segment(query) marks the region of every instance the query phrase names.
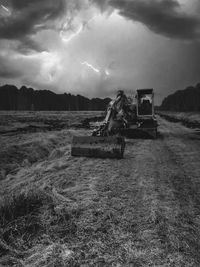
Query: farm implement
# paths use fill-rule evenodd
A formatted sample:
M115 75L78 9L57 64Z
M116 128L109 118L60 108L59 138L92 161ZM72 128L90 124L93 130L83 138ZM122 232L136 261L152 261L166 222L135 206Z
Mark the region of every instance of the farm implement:
M109 104L105 118L103 122L98 127L93 130L92 136L74 136L72 141L71 152L71 156L79 156L101 158L123 158L125 146L125 138L157 138L157 121L154 112L154 96L153 89L138 89L135 99L136 99L136 103L134 103L134 99L126 96L122 90L118 91L116 99L112 100Z

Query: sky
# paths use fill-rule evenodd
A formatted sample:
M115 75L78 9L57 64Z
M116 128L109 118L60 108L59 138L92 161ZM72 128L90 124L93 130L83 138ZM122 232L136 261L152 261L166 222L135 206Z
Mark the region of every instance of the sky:
M13 84L19 87L23 85L37 89L47 89L59 93L65 93L80 94L90 98L95 97L113 97L118 89L122 89L129 95L133 95L138 88L154 88L156 104L160 104L163 98L175 91L200 82L200 0L194 0L54 0L0 0L0 85Z

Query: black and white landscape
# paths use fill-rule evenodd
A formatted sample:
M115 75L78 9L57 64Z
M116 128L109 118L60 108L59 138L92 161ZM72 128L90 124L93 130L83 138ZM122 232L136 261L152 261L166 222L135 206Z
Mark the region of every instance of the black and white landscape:
M0 0L0 266L26 267L103 266L119 267L128 266L138 267L155 266L170 267L174 266L193 267L200 267L200 92L200 0ZM91 136L108 114L110 101L118 101L116 96L126 94L126 109L131 104L135 129L144 123L136 112L139 98L135 98L137 89L154 88L155 112L158 128L155 138L143 136L140 131L136 136L125 136L125 148L123 158L73 157L71 151L73 136ZM122 132L116 132L114 136L121 137ZM145 95L144 102L150 100Z

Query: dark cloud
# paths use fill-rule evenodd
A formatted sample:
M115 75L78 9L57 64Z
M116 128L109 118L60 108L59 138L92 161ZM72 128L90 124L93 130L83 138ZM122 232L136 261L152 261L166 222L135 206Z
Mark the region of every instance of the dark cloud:
M120 14L125 17L132 20L140 22L144 24L150 29L155 32L169 37L181 39L199 39L200 35L200 20L198 16L189 15L181 10L181 7L178 1L174 0L101 0L103 1L94 0L95 3L103 9L107 6L111 6L119 10Z
M37 29L46 28L46 22L56 18L60 16L64 12L65 8L65 0L34 0L10 0L7 7L12 12L10 16L2 17L0 19L0 38L13 39L17 39L33 33L37 32Z
M13 8L21 10L30 6L34 4L35 5L37 5L45 1L37 0L11 0L9 1Z
M66 4L65 0L19 0L11 0L7 1L6 8L10 9L10 13L6 16L0 16L0 39L7 39L20 40L22 44L21 45L21 51L33 50L40 51L44 49L32 40L31 36L39 31L43 29L52 27L52 20L58 18L64 14L66 8Z

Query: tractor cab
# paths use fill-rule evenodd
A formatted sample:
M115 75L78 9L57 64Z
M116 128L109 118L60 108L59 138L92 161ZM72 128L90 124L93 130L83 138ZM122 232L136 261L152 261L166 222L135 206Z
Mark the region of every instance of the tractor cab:
M139 89L138 88L136 97L137 99L137 116L138 118L147 117L145 116L150 117L154 116L154 98L153 89Z
M136 95L137 103L136 107L137 117L138 130L147 134L154 138L156 138L157 134L157 121L155 116L154 107L154 94L153 89L138 89Z

